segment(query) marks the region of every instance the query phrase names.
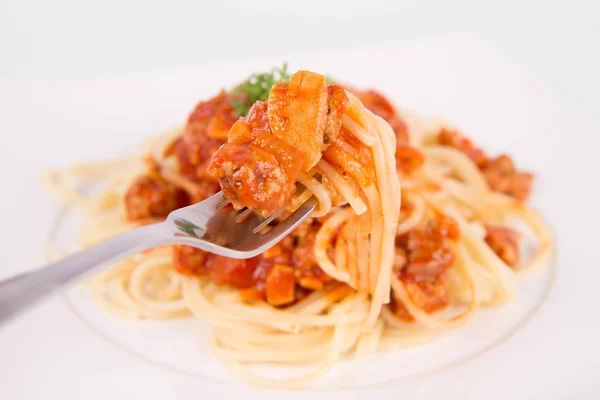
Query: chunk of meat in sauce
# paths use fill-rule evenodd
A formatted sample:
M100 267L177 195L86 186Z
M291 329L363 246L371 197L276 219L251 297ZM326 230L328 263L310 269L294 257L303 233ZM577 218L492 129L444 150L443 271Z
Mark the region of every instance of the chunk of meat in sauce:
M295 192L295 179L300 168L300 158L292 156L298 152L278 138L270 134L267 120L268 114L266 103L257 102L251 109L248 115L234 124L229 134L229 140L213 156L209 171L219 182L226 198L230 200L236 209L240 209L245 206L255 211L263 217L268 217L284 206Z
M324 149L330 144L334 142L338 139L344 113L349 109L349 99L344 89L339 86L333 85L329 85L327 89L328 96L327 107L326 122L323 135L323 144L322 149Z
M410 146L401 144L397 146L395 157L396 159L396 168L404 173L409 174L417 170L425 163L425 159L422 153L416 149Z
M442 129L438 136L439 144L450 146L459 150L469 157L479 168L482 172L486 181L492 190L508 195L520 201L525 201L529 196L534 177L532 173L518 171L515 166L513 160L507 155L501 155L495 158L490 158L479 148L475 146L472 142L455 131Z
M396 254L394 266L394 273L402 282L413 303L419 308L427 312L434 312L447 306L449 302L447 290L448 284L446 277L446 271L453 265L455 258L453 243L459 239L460 231L456 222L451 217L439 214L430 221L425 228L414 229L398 237L396 245ZM413 321L413 319L399 300L395 300L392 307L398 317L407 321Z
M444 276L437 279L432 279L421 282L412 282L404 283L405 290L412 301L418 308L428 313L430 313L441 310L449 305L448 290L449 285ZM397 317L402 320L408 322L414 321L414 319L404 305L399 301L395 300L391 304L392 309Z
M204 275L208 273L206 266L207 257L211 254L194 247L183 245L174 245L172 253L173 257L173 264L176 271L183 275Z
M189 204L189 197L186 192L166 181L157 175L144 175L137 178L128 189L125 196L126 213L129 220L138 220L150 218L157 218L166 217L171 211L185 206Z
M232 94L222 91L218 95L208 100L199 103L189 116L182 137L177 140L168 152L176 155L181 173L192 180L214 180L206 171L212 155L226 140L229 131L237 119L234 109L231 105Z
M440 144L456 148L466 155L481 169L488 163L488 156L479 148L474 145L471 141L455 131L446 129L441 129L438 135L438 140Z
M482 170L484 176L491 189L508 195L520 201L525 201L529 196L534 177L531 173L518 171L515 167L513 160L508 155L501 155L496 158L490 160Z
M407 264L401 271L401 277L407 280L419 282L428 280L440 275L444 272L453 264L455 257L452 242L458 240L460 235L459 230L455 221L447 216L439 215L428 223L425 229L414 229L398 237L397 243L399 247L405 250L407 255Z
M188 118L184 135L190 137L203 137L203 136L224 142L227 138L229 130L238 118L231 103L232 95L221 89L218 95L206 101L199 102Z
M368 186L372 183L375 176L375 165L371 149L364 144L347 130L343 126L340 131L340 139L330 145L323 153L323 158L339 170L342 175L348 175L361 185Z
M326 78L322 75L306 71L299 71L291 76L290 83L286 82L275 84L272 88L267 101L268 105L268 121L271 133L295 149L301 160L302 170L307 171L315 165L321 157L325 128L327 123L328 91Z
M318 162L326 145L325 141L334 140L339 133L332 132L341 126L341 117L348 105L347 97L343 89L336 87L327 87L324 76L304 71L300 71L293 75L290 83L280 83L273 86L267 103L258 102L254 104L246 117L237 121L229 132L228 141L214 155L208 171L219 180L225 196L230 200L236 209L247 207L264 217L268 217L280 209L287 206L296 189L295 185L300 171L307 171Z
M160 177L160 172L150 167L151 171L135 180L128 189L125 198L128 219L135 220L158 217L165 217L170 212L178 208L203 200L216 193L219 189L218 181L207 173L208 164L212 155L224 142L231 127L236 120L235 114L230 102L231 95L222 90L218 95L206 101L200 102L189 116L182 136L175 140L164 152L164 157L173 156L177 159L179 172L187 178L197 182L198 188L195 193L188 194L182 190L177 188Z
M194 192L190 196L190 203L193 204L200 202L219 192L220 188L219 184L216 180L212 179L208 179L204 180L197 181L197 187Z
M506 264L512 267L516 266L520 260L519 243L519 233L507 227L491 225L485 225L486 232L485 241Z
M258 257L247 259L234 259L218 255L211 254L211 256L207 258L206 267L209 271L210 276L214 283L218 285L228 285L240 289L252 287L254 283L253 275L258 261Z
M257 257L246 260L233 259L203 251L194 247L183 245L174 245L172 251L173 262L175 270L179 273L185 275L193 275L200 276L209 275L213 282L219 285L228 285L240 289L245 289L250 287L254 284L253 275L258 261Z

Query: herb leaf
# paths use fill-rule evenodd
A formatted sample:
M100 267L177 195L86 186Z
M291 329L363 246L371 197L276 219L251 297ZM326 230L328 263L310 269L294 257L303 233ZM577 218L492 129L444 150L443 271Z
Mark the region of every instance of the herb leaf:
M257 101L266 101L269 95L271 89L274 84L281 82L289 81L290 77L287 71L287 65L285 62L281 69L274 68L271 72L251 75L245 82L231 90L232 95L230 102L235 111L236 116L246 116L251 106Z

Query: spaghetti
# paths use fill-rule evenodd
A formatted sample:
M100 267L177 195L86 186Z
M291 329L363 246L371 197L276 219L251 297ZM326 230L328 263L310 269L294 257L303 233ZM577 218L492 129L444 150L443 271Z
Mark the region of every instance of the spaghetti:
M299 388L310 384L326 373L342 355L389 351L428 340L438 333L465 323L480 307L507 303L514 299L517 275L543 264L554 244L543 219L523 204L534 176L518 171L508 156L491 158L456 131L398 111L376 91L359 91L326 84L323 76L302 70L266 90L267 97L258 100L243 91L253 80L198 105L184 126L153 141L142 158L137 155L111 163L81 166L48 174L48 183L66 201L82 206L85 219L80 241L83 247L130 228L162 220L173 209L200 201L219 190L219 182L236 208L247 206L265 217L284 207L289 213L313 194L320 203L314 214L280 243L252 260L232 260L185 246L164 246L135 255L91 279L91 293L101 307L119 317L165 319L192 315L213 325L210 348L248 383L274 388ZM266 379L251 372L255 363L316 364L316 368L306 376L281 381ZM534 255L523 261L518 232L510 226L515 220L526 226L536 239ZM94 198L73 189L73 183L83 179L106 181L102 193ZM298 181L307 189L299 195L293 189ZM247 114L237 119L241 108Z

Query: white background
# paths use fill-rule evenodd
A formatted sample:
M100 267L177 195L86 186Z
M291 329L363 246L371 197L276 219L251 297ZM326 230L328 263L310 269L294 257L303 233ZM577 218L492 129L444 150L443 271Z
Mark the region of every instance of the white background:
M462 127L484 134L491 150L510 148L520 162L541 174L547 193L540 198L549 209L559 240L559 280L552 298L530 325L503 348L425 383L398 389L393 398L440 398L439 391L463 398L598 398L597 373L599 366L597 295L596 221L600 199L596 184L598 129L588 129L568 104L598 122L595 111L600 105L600 30L598 1L570 1L568 6L549 2L389 1L345 2L345 8L323 1L296 1L293 8L283 1L161 3L107 0L95 3L65 0L0 2L0 136L9 138L0 144L0 180L5 188L0 198L3 226L1 232L0 277L41 264L47 228L58 205L36 181L44 168L105 155L182 119L203 88L212 90L228 81L215 75L214 82L201 82L205 75L186 68L209 63L219 66L223 61L294 58L297 66L302 53L369 48L380 44L471 31L514 61L529 77L525 78L476 45L444 47L444 41L434 41L435 54L444 54L443 48L456 49L464 64L447 55L437 66L421 73L415 68L436 63L421 44L422 52L404 51L397 56L421 54L404 75L401 86L414 96L405 100L420 110L445 112ZM123 356L86 330L56 298L3 332L0 342L0 387L7 398L133 398L143 392L149 398L215 397L202 385ZM373 79L377 88L394 70L393 63L368 69L386 71ZM529 86L530 76L550 85L559 96ZM473 100L474 95L497 107L495 112ZM368 65L367 56L352 67L354 71ZM445 94L431 103L428 97L436 93ZM504 119L500 108L505 108L511 119ZM230 68L220 75L236 76ZM407 95L397 91L398 101ZM453 83L447 76L462 78ZM521 133L517 147L515 132Z
M2 0L0 6L0 82L8 80L55 79L64 80L128 75L151 70L236 60L271 57L308 52L367 47L371 45L460 32L474 33L531 73L546 82L570 102L598 121L596 111L600 106L600 25L598 21L600 2L596 0L506 0L500 1L478 0L349 0L345 1L297 0L292 2L281 0L168 1L146 0L56 0L52 1Z

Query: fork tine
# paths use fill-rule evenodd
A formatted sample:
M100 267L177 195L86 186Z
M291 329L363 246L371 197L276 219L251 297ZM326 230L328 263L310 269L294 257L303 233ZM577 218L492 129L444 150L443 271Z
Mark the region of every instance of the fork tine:
M224 200L220 202L216 205L216 209L219 210L226 206L229 202L229 200L225 198Z
M166 222L169 233L168 243L177 243L192 246L216 254L232 258L245 259L253 257L263 252L279 241L303 221L317 206L317 202L312 196L287 218L269 225L275 218L282 216L284 209L265 220L253 212L249 211L245 218L242 214L228 206L224 209L217 210L216 206L223 202L224 193L220 192L202 202L170 212ZM243 220L238 222L233 219L239 214ZM264 232L264 227L271 228L268 232Z
M282 208L266 219L253 229L253 233L256 234L271 222L285 211L285 208Z
M239 222L245 219L245 217L251 213L252 211L251 209L247 208L245 208L234 217L235 222Z

